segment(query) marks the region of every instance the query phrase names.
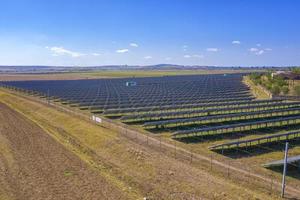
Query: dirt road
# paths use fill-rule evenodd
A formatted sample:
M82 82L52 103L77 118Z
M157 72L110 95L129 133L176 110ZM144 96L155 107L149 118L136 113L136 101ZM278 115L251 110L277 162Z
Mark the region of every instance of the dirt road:
M126 199L123 193L117 188L108 183L107 181L74 154L66 149L39 127L16 112L4 105L0 103L0 199L56 199Z

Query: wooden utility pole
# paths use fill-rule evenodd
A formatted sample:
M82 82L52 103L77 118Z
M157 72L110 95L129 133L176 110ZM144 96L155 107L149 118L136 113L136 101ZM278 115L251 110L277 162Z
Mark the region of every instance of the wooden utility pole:
M286 176L287 166L288 152L289 144L290 143L286 142L285 150L284 161L283 175L282 180L282 190L281 197L284 198L285 192L286 182L285 178Z

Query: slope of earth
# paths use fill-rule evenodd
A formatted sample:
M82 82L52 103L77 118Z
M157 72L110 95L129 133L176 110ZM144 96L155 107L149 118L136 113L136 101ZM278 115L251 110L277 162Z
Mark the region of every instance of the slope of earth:
M108 182L73 153L69 151L62 145L50 136L41 128L18 113L5 105L0 103L0 195L0 199L108 199L127 199L124 193L117 188L108 183Z
M99 168L99 173L104 174L108 180L114 180L127 194L131 191L137 194L141 197L145 196L149 199L277 199L276 196L270 194L264 190L254 186L250 188L246 187L233 181L229 178L221 177L206 170L204 166L193 165L188 162L183 162L156 150L145 144L140 144L106 128L92 124L85 120L67 113L62 112L38 102L28 100L15 95L0 91L0 101L15 109L36 123L67 148L75 153L88 163L93 163L93 166ZM143 199L141 198L132 198L135 199Z

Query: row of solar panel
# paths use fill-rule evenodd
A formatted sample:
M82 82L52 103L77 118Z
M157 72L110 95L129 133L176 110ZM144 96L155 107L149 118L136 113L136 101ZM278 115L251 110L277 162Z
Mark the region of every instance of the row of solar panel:
M296 115L298 116L282 117L274 119L260 120L255 120L255 121L239 123L227 125L223 125L208 127L189 129L191 130L183 130L177 131L173 133L173 137L182 137L199 136L224 133L240 131L251 130L269 127L275 127L279 126L295 124L299 124L300 122L300 115Z
M255 100L251 101L247 99L245 100L240 100L234 99L230 101L216 101L215 99L211 99L211 100L205 102L193 103L194 104L174 105L155 106L147 107L136 108L114 109L110 109L105 111L104 114L109 115L119 114L122 115L130 113L136 113L165 112L170 110L174 111L175 110L180 110L199 109L209 108L220 107L218 108L225 107L239 107L245 105L252 105L256 104L259 105L266 104L270 104L283 101L281 99L263 100ZM95 110L100 109L102 108L96 106L91 108L91 110Z
M264 105L255 105L235 107L223 108L216 108L200 110L177 111L172 112L154 113L126 115L121 118L124 121L140 121L155 120L183 118L189 118L197 116L215 115L220 114L228 114L240 112L246 112L271 109L291 107L300 105L298 104L300 103L290 102L275 102L275 103Z
M6 82L5 85L21 88L27 90L38 92L44 95L54 96L70 103L77 103L83 106L97 106L104 110L108 109L129 108L141 108L147 106L178 105L196 103L202 100L212 99L237 98L250 100L252 98L248 92L248 88L241 83L242 75L238 74L227 75L229 76L217 75L206 75L184 76L171 77L149 78L115 79L89 80L59 81L28 81ZM127 87L125 83L129 80L133 80L137 82L137 87Z
M172 127L177 126L181 126L184 124L200 124L198 123L205 124L215 122L221 122L239 120L244 120L255 119L272 117L279 116L286 116L296 114L300 114L300 104L299 104L294 107L283 109L276 109L260 111L251 112L237 113L221 115L206 116L202 117L187 118L181 119L167 120L161 121L147 122L142 125L147 128L152 127L157 127L161 126L165 127L169 125L172 125Z
M254 144L252 143L260 144L265 143L269 143L275 141L281 140L281 139L285 140L292 139L300 137L300 131L293 131L289 132L283 133L268 135L269 136L258 137L253 139L241 140L230 142L214 145L209 147L209 149L214 150L228 148L239 147L243 145L248 146Z

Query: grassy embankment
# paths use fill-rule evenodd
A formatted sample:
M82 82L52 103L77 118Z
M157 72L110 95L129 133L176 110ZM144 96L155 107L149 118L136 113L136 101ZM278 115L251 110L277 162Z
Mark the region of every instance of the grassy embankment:
M97 161L98 157L96 156L94 151L84 144L89 144L92 146L101 146L115 140L117 137L116 133L101 129L94 125L69 117L65 114L35 103L27 101L0 91L0 102L7 104L10 107L22 114L42 128L59 142L87 163L111 184L117 187L127 195L129 199L135 199L142 198L141 193L137 190L131 189L129 182L125 183L124 179L129 177L118 177L118 172L113 170L111 166L107 163ZM76 138L68 134L70 132L84 140L85 141L80 141ZM93 134L97 131L97 135Z
M48 133L89 164L103 176L107 178L112 184L116 185L125 192L133 199L140 199L144 196L149 196L155 199L169 199L196 198L202 197L209 199L246 199L264 199L275 199L261 190L256 190L254 185L248 189L241 185L221 177L216 177L202 170L160 154L144 146L140 146L129 141L110 130L94 125L65 113L58 111L35 102L28 101L22 98L9 94L0 92L0 101L15 109L45 129Z
M271 97L271 96L270 92L267 91L259 85L255 85L251 79L247 76L244 76L243 81L246 85L250 87L250 90L254 97L256 97L258 99L270 99Z

